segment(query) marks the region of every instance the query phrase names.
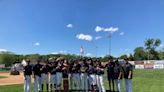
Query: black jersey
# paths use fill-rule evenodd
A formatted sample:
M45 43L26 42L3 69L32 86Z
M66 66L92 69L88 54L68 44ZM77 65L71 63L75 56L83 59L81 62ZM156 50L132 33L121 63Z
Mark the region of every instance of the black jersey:
M63 72L62 67L63 69L63 64L58 63L56 68L56 72Z
M95 74L96 72L96 70L94 66L92 65L88 65L89 69L88 67L88 74Z
M42 69L41 72L41 73L48 74L50 71L50 66L48 65L43 65L41 69Z
M56 74L56 66L50 66L50 74Z
M30 65L28 65L24 67L24 75L32 75L32 66Z
M88 64L84 63L85 64L80 64L80 73L86 73L87 72L89 67Z
M71 72L74 73L80 73L80 66L81 68L80 64L74 64L72 67Z
M68 78L69 69L68 64L63 64L63 69L62 67L63 74L63 78Z
M41 64L36 64L33 68L34 75L35 75L41 76L41 70L39 70L43 67L42 66Z
M132 80L133 72L133 68L131 64L129 63L125 63L123 66L124 78L127 79L128 79L129 74L130 70L132 72L130 76Z
M114 69L114 75L115 79L118 79L120 72L123 72L123 69L121 65L119 64L115 64ZM122 74L120 78L122 79Z
M103 75L104 73L105 67L101 65L102 66L97 66L96 69L96 74L99 75Z
M114 67L115 63L113 62L109 62L107 65L107 70L108 76L114 76Z

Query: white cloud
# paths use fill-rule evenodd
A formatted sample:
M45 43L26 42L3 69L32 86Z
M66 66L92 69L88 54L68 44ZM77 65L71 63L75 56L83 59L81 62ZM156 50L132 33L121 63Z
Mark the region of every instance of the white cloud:
M115 27L117 28L111 27L107 28L104 28L104 32L105 31L113 33L119 30L119 28Z
M105 55L101 55L100 57L105 57Z
M130 53L125 54L129 57L130 55Z
M50 54L67 54L67 51L62 50L58 52L53 52Z
M91 35L81 34L83 33L76 35L77 38L81 40L91 41L93 38Z
M95 40L101 39L102 37L101 36L97 36L96 38L95 36Z
M98 32L99 32L104 30L105 29L99 26L96 26L95 31Z
M98 32L102 31L109 32L113 33L119 30L119 28L117 27L111 27L103 28L105 27L96 26L95 31Z
M91 57L93 55L91 53L87 53L86 56Z
M124 32L121 32L120 35L123 36L124 34Z
M58 52L53 52L50 54L58 54Z
M127 52L131 51L131 50L127 48L128 49L124 49L120 48L120 51L123 52Z
M5 49L0 49L0 52L7 52L9 50Z
M124 52L126 52L130 51L130 49L125 49Z
M68 52L66 51L62 50L58 52L61 54L66 54Z
M67 24L66 27L68 28L72 28L73 26L73 24Z
M38 42L37 42L33 45L38 46L41 44Z
M164 47L164 45L162 44L158 47L162 47L160 48Z

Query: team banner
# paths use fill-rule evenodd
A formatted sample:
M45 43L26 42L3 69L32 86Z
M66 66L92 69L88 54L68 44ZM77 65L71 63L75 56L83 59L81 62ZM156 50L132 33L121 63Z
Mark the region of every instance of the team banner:
M144 67L146 69L153 69L154 67L154 65L152 64L145 64Z
M164 65L162 64L155 64L154 67L154 69L163 69L164 67Z
M144 65L135 65L135 69L144 69Z

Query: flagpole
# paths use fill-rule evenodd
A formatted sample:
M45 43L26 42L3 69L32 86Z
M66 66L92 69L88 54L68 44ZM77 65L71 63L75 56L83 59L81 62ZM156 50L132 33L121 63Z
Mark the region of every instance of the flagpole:
M83 45L82 47L81 45L80 51L81 59L83 57L84 53Z

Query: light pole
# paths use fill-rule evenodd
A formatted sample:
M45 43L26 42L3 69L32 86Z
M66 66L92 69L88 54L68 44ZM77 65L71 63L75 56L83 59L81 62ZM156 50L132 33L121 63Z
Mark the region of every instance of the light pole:
M148 55L148 63L150 58L149 53L149 49L147 49Z
M96 58L98 53L98 48L99 47L95 46L96 50Z
M97 58L98 54L98 46L97 46L95 41L93 41L93 47L94 49L92 50L95 50L95 55Z
M112 32L109 32L109 37L108 35L109 39L109 58L111 55L112 43Z

